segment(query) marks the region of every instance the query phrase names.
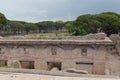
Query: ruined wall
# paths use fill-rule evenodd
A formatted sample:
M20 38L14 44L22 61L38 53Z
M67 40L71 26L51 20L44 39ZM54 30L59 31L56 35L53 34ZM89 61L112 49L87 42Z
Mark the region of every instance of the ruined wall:
M15 39L13 40L19 39L23 39L21 40L26 39L35 39L48 40L105 40L106 36L106 34L104 33L98 33L94 34L90 34L83 36L33 36L29 35L19 36L10 36L2 38L0 38L1 40L4 39L9 39L7 40L11 39Z
M16 66L16 65L22 68L21 61L30 61L28 62L34 61L34 68L37 69L44 70L48 70L48 64L46 63L50 62L52 63L57 62L61 63L61 69L64 70L71 68L73 68L81 70L85 70L89 72L89 73L96 74L105 74L105 58L106 50L104 46L100 45L93 46L87 45L0 45L0 46L2 50L3 54L0 54L0 59L3 60L7 60L8 65L11 66ZM81 49L86 49L87 51L87 53L83 54L82 53ZM31 64L27 63L26 66Z
M57 37L51 38L47 37L43 38L43 37L36 38L26 37L18 39L14 38L6 38L0 39L0 60L0 65L3 65L3 62L1 62L2 61L6 61L8 66L13 66L22 68L26 68L44 70L50 70L55 67L56 67L60 70L66 70L70 68L74 68L78 70L83 70L87 71L91 74L105 74L106 68L106 54L110 52L112 52L108 49L112 43L112 41L108 39L104 33L99 33L97 34L91 34L81 37L73 37L75 36L69 37ZM6 63L5 64L6 66Z

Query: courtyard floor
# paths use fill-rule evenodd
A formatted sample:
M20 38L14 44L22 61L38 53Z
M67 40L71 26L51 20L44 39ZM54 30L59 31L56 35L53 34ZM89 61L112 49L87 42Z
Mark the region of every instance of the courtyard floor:
M37 74L33 74L19 73L10 73L4 72L0 72L0 80L120 80L119 78L101 78L97 77L99 78L94 77L96 78L92 77L67 77L55 76L43 75Z

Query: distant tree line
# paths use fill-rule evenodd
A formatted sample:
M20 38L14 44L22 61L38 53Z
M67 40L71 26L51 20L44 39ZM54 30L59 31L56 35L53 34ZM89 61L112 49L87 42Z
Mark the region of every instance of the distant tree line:
M22 21L17 21L7 20L5 16L3 15L5 14L0 13L0 34L21 34L38 33L44 33L60 31L63 29L67 29L70 34L73 35L85 35L90 33L105 32L108 36L115 33L119 33L120 31L120 14L119 14L112 12L103 12L105 13L95 14L88 14L82 15L78 17L77 18L76 20L72 21L62 22L64 21L55 21L57 22L51 21L44 21L36 23L30 23Z
M51 21L46 21L35 23L30 23L22 21L17 21L7 20L5 16L3 15L5 14L0 13L0 34L21 34L36 33L42 33L55 32L59 31L63 29L64 29L65 23L66 22L58 21L55 22Z
M102 32L106 33L108 36L112 34L119 33L120 31L120 14L119 14L112 12L103 12L105 13L95 14L91 15L91 14L82 15L78 17L75 21L71 21L67 23L66 22L66 27L72 35L84 35L89 33L93 33Z

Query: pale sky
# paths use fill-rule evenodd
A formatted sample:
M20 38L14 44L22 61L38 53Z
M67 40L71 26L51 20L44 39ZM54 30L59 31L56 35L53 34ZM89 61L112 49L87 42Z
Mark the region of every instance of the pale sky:
M0 12L4 14L8 18L6 19L15 20L20 20L30 22L35 22L51 20L53 21L60 20L66 21L67 20L73 20L80 15L85 14L94 14L103 12L107 12L108 11L120 13L120 0L0 0Z

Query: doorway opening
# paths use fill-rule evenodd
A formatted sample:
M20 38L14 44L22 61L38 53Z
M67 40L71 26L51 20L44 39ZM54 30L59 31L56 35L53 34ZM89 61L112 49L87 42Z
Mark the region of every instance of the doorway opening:
M88 72L90 74L94 73L93 72L93 67L94 63L90 62L76 62L76 67L78 70L82 70Z
M34 66L34 61L20 61L21 67L21 68L30 69L35 69Z
M49 71L55 68L57 68L60 72L62 64L61 62L47 62L47 65L48 69L47 70Z
M6 66L7 66L7 60L0 60L0 65L1 67Z

